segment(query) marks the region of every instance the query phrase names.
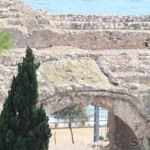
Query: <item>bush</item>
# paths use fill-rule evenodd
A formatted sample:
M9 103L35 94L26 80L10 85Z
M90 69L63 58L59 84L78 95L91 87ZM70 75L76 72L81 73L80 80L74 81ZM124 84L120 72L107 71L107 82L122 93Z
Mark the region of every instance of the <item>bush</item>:
M8 93L8 97L5 102L3 106L3 109L0 116L0 150L48 150L49 137L51 136L51 131L48 124L48 118L46 115L42 105L40 107L36 107L36 105L38 101L38 85L37 80L36 71L39 66L40 65L35 64L34 61L34 56L31 48L26 49L26 56L27 57L23 58L23 63L18 64L18 73L16 77L13 77L13 79L10 91Z

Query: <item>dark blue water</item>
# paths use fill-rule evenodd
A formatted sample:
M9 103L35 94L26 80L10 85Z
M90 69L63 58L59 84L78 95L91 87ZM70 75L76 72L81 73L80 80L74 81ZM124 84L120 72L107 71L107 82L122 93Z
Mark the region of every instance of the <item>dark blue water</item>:
M135 14L133 15L144 14L150 14L150 0L25 0L26 2L34 8L41 8L49 12L49 13L60 14L60 13L63 14L117 14L128 15Z

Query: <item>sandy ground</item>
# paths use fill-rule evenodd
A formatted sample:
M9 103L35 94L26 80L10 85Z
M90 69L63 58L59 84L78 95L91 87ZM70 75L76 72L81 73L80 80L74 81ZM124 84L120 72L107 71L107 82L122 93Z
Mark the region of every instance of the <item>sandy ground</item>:
M49 148L49 150L93 150L93 149L86 145L82 144L67 144L63 145L51 145Z
M75 144L88 144L93 143L94 135L94 129L92 128L73 128L73 131ZM50 145L54 145L55 144L54 135L55 133L56 140L56 144L72 144L70 131L67 127L66 129L52 129L52 134L53 134L50 140ZM107 132L107 128L105 127L101 127L99 130L99 135L103 135L101 136L106 137Z
M50 140L49 150L93 150L89 145L93 143L94 133L93 135L94 129L92 128L75 128L73 129L74 137L75 144L72 144L70 130L68 129L52 129L52 133L53 135ZM107 129L108 128L102 127L99 130L99 135L103 135L103 137L106 137ZM54 135L55 134L56 139L56 143L55 145Z

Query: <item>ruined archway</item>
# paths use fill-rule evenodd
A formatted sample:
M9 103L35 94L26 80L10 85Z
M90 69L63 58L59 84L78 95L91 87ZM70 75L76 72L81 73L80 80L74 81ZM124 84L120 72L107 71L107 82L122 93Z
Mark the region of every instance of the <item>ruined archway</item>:
M3 20L2 29L10 32L13 36L15 40L14 47L26 47L26 43L31 46L38 49L45 48L47 50L39 50L35 52L38 61L42 62L38 75L39 79L39 87L40 95L39 99L44 103L45 110L49 113L64 107L72 103L92 104L103 107L109 110L129 126L137 137L150 137L150 105L149 101L150 93L150 77L149 60L150 56L149 49L143 49L149 47L149 38L150 32L146 32L143 30L148 28L147 24L144 28L142 21L146 22L149 16L111 16L91 15L87 16L77 15L49 15L42 11L38 10L34 11L29 7L19 2L19 8L17 3L11 1L10 6L15 9L5 9L2 13ZM21 61L24 51L23 49L18 50L11 52L0 60L1 73L0 71L0 110L1 110L13 76L16 72L17 64ZM71 26L70 30L65 30L68 25L68 20L73 20L78 23L80 19L84 24L86 19L89 21L91 26L93 27L93 20L96 24L100 22L98 18L110 21L110 27L109 24L107 30L85 30L85 26L82 26L77 30ZM131 25L133 20L138 22L142 28L137 31L133 32L134 24ZM84 49L84 50L73 48L48 48L56 45L59 46L72 46ZM118 17L120 22L124 22L126 20L123 26L127 26L122 31L122 26L116 28L116 22L118 22ZM122 82L122 85L114 81L112 77L114 77ZM58 25L62 22L56 22L59 20L65 20L64 24ZM5 3L1 3L2 8L5 8ZM116 29L110 30L113 26L114 23ZM19 9L24 11L15 11ZM64 27L65 31L60 29ZM27 11L31 13L23 13ZM99 21L96 23L94 19ZM17 23L21 22L21 26ZM130 29L131 26L132 30L125 30ZM38 18L36 14L39 14Z
M150 133L149 128L150 128L149 105L149 84L147 76L141 77L139 73L134 71L119 77L120 71L124 74L127 69L140 69L139 65L143 65L145 61L138 65L138 56L142 57L141 59L143 60L143 55L148 55L143 52L139 51L129 51L125 53L118 51L112 51L115 53L110 55L111 51L103 51L87 52L87 51L69 47L54 47L47 50L42 50L35 51L36 57L36 61L42 63L38 71L39 93L39 101L42 102L47 113L51 113L55 111L65 107L73 103L76 104L83 104L87 105L90 104L100 106L107 109L129 126L134 133L138 138L149 138ZM0 81L1 89L0 94L1 100L4 100L7 95L8 90L11 82L12 76L16 74L17 67L17 63L21 61L25 50L20 50L12 51L2 57L1 62L1 75L3 75ZM130 62L131 68L129 68L129 60ZM1 101L1 108L3 102L5 102ZM131 84L127 83L131 82Z
M144 118L146 114L140 109L139 104L136 99L133 95L128 93L125 88L123 88L118 85L111 84L108 79L108 77L103 74L96 63L92 59L88 58L81 59L63 59L58 61L46 62L42 64L39 70L38 74L38 78L41 86L39 90L40 94L40 102L43 102L46 113L50 113L54 112L71 104L81 104L90 105L88 104L99 106L104 108L110 111L116 116L122 120L131 130L134 135L139 138L147 136L147 132L142 130L147 127L147 122Z

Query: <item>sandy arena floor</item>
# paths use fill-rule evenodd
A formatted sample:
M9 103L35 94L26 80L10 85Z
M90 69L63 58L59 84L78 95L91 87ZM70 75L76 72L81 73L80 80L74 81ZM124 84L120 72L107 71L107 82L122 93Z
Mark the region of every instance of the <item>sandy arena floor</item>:
M88 145L80 144L66 144L64 145L51 145L49 148L49 150L93 150L93 149L87 146Z
M86 144L93 143L94 135L94 129L92 128L73 128L73 131L75 144ZM53 134L50 140L50 145L54 145L55 144L54 135L55 132L56 141L56 144L72 144L70 131L67 127L66 129L52 129L52 134ZM103 137L106 137L107 129L108 128L102 127L99 130L99 135L103 135Z
M70 130L68 129L52 129L52 134L53 134L50 140L50 142L49 149L52 150L92 150L94 149L90 148L89 144L93 143L93 139L94 133L93 135L94 129L92 128L75 128L73 129L74 137L75 144L72 144ZM103 137L105 137L107 132L107 128L103 127L101 127L99 131L99 135L103 135ZM56 143L55 145L54 134L55 133L56 139Z

